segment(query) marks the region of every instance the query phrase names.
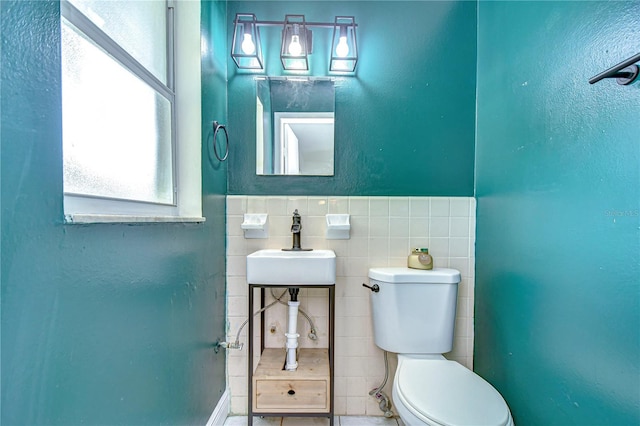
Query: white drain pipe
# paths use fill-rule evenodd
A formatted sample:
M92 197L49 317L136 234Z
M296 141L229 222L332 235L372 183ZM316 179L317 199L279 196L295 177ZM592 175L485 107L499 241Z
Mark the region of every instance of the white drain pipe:
M300 303L299 301L288 301L288 308L289 315L288 322L288 332L284 334L287 338L286 346L287 352L285 370L290 371L294 371L298 368L297 357L298 339L299 335L297 332L297 326L298 310Z

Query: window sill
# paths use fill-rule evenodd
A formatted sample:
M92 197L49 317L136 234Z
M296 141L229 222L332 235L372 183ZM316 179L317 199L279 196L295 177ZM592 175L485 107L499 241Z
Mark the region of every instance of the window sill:
M82 214L75 214L71 215L65 215L63 223L72 225L75 224L113 223L202 223L206 221L206 218L202 217L189 217L167 216L147 216L125 215L104 215Z

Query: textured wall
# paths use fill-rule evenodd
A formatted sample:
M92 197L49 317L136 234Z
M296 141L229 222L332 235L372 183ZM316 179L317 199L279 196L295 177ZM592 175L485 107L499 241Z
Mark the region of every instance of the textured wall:
M297 2L231 1L228 6L229 23L237 12L253 12L262 20L283 20L286 14L305 14L308 21L333 22L335 15L354 15L358 24L359 61L356 76L336 80L335 177L255 176L255 75L239 72L233 61L229 59L229 126L232 146L229 171L229 193L267 195L277 190L277 194L338 195L392 195L469 196L473 194L476 57L476 2L416 1L382 2L360 1L313 1ZM311 56L311 76L327 76L331 30L315 29L314 34L314 52ZM280 28L262 28L267 76L283 75L279 58ZM231 24L228 37L233 36Z
M2 96L1 103L2 213L1 308L2 340L2 425L69 425L74 424L143 425L205 424L225 388L225 354L215 354L210 345L224 334L225 230L224 226L226 171L206 162L207 148L203 152L204 224L149 224L132 226L119 224L63 225L59 3L55 1L0 1L2 25ZM218 79L207 83L206 102L208 112L226 116L224 82L225 67L203 72ZM224 3L206 9L202 17L224 25ZM220 50L226 50L226 40L222 38ZM211 60L212 50L205 55Z
M640 82L623 88L610 79L590 86L587 79L640 51L640 2L479 2L478 68L477 201L475 369L502 392L512 409L516 424L547 425L628 425L640 423L640 190Z

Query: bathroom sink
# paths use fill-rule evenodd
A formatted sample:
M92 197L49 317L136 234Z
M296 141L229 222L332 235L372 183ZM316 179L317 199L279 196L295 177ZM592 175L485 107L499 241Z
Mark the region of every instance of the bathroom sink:
M291 251L285 251L277 249L263 249L247 255L247 282L251 284L284 284L317 285L334 284L336 275L336 256L333 250Z

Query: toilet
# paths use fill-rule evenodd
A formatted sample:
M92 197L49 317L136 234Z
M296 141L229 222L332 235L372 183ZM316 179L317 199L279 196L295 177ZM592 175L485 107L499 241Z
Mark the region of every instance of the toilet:
M442 354L452 350L457 299L457 289L461 278L458 270L437 267L432 270L421 270L402 267L373 268L368 271L375 345L386 351L398 353L398 363L393 384L392 399L397 413L407 426L427 425L432 426L510 426L514 424L508 406L498 391L478 375L454 361L447 360Z

